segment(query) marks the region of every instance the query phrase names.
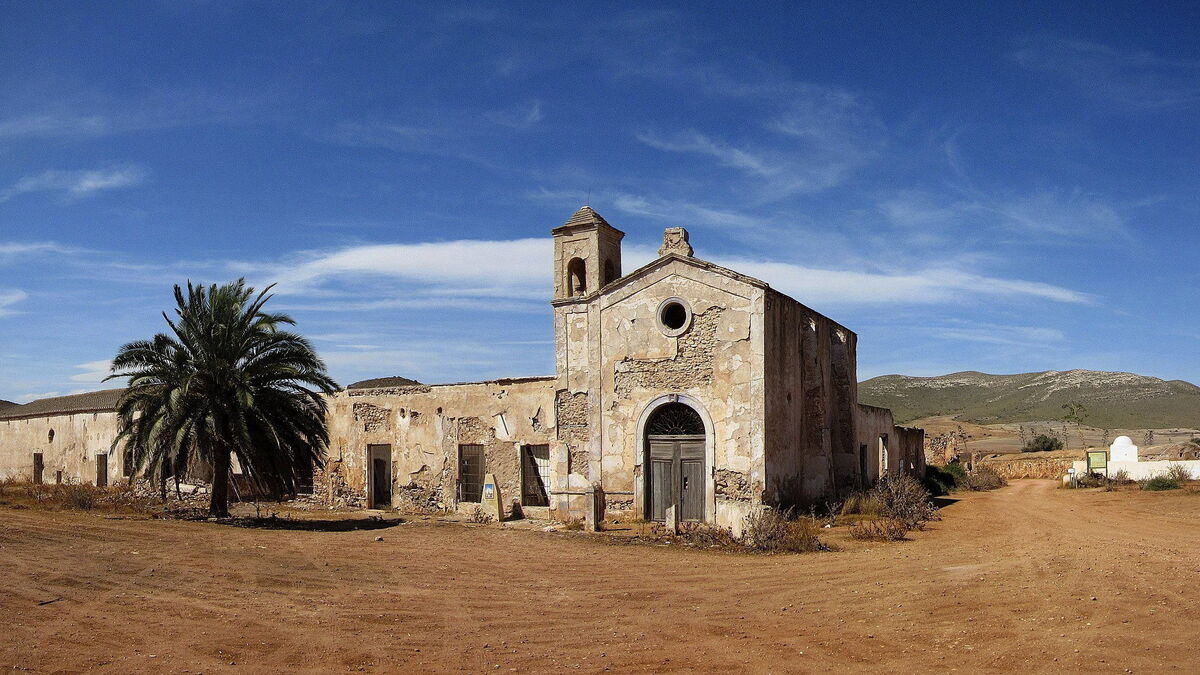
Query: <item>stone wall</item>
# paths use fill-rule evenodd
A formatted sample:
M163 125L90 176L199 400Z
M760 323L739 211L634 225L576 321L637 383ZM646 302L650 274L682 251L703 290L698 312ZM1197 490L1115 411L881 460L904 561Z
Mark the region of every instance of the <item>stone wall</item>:
M587 391L593 406L588 441L592 471L587 480L604 486L607 515L620 517L628 507L631 516L641 516L644 505L643 442L640 425L653 407L678 397L699 410L714 432L705 442L711 469L705 473L706 514L718 524L737 528L750 508L761 500L765 478L763 465L761 289L740 278L672 260L595 299L589 311L591 329L582 335L560 330L555 338L568 341L559 352L573 355L571 340L581 337L587 342L583 363L568 361L559 379L573 391ZM690 324L678 335L669 334L660 327L657 314L661 303L669 298L681 298L690 309Z
M87 412L20 419L0 420L0 478L12 477L31 481L33 474L33 453L41 453L43 457L43 482L54 483L60 470L63 482L94 483L97 477L97 455L106 455L108 483L113 484L123 479L122 453L111 451L111 444L117 433L118 420L115 412Z
M370 445L390 445L392 507L426 511L458 508L458 457L460 444L478 444L484 447L484 470L495 474L507 510L514 500L521 501L520 446L526 444L551 444L551 456L565 454L546 412L556 410L553 378L528 378L478 383L344 391L330 397L329 429L331 438L329 462L317 481L325 503L355 506L366 505L367 449Z

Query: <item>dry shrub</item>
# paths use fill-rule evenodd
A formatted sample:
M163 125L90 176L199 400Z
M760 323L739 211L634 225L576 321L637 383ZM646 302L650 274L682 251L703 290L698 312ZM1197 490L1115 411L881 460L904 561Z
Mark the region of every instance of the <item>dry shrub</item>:
M965 484L960 486L973 491L984 491L1001 488L1007 485L1007 480L1003 477L994 469L985 465L976 465L973 471L966 474L966 480Z
M817 537L815 524L809 518L796 518L793 509L780 510L764 508L753 512L745 518L740 545L751 551L763 553L790 552L811 552L829 550L827 546Z
M904 539L909 529L901 521L891 518L859 522L850 526L849 533L852 539L867 541L898 541Z
M150 499L140 494L130 485L117 485L109 487L97 487L93 485L71 482L60 484L36 484L26 481L8 479L0 482L0 504L20 508L38 508L52 510L62 510L101 511L111 513L124 513L147 514L158 510L156 504Z
M1166 470L1164 475L1171 479L1172 479L1179 483L1183 483L1189 481L1192 477L1189 470L1186 466L1181 464L1171 463Z
M848 496L843 503L840 510L840 515L866 515L877 516L882 515L885 506L881 500L872 492L855 492Z
M569 531L582 531L585 527L585 521L581 518L569 518L562 522L563 529Z
M1133 483L1134 481L1130 477L1128 471L1124 469L1120 469L1109 475L1109 480L1111 483L1120 485Z
M907 529L923 529L925 523L938 518L937 508L931 503L929 494L920 481L907 474L884 474L870 493L883 505L879 515L899 521Z
M737 549L742 548L742 542L732 534L729 529L704 523L694 522L680 523L678 537L687 543L695 546L708 548Z

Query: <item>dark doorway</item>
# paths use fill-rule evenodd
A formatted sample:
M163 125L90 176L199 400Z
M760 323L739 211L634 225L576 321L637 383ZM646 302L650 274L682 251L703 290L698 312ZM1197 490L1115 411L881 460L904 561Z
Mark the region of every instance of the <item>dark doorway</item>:
M107 464L108 454L96 454L96 464L97 470L95 483L97 487L106 487L108 484L108 469Z
M484 449L482 445L473 444L459 445L459 490L458 498L460 502L481 502L484 473Z
M549 502L548 497L549 471L549 445L528 445L522 447L522 504L528 506L548 506Z
M658 408L646 423L647 460L646 485L646 510L650 520L665 521L668 507L675 506L678 521L703 521L705 516L706 473L705 468L705 433L703 421L695 410L683 403L669 403Z
M33 465L32 480L33 484L42 484L43 482L44 464L43 453L33 453Z
M392 500L391 445L367 445L368 460L369 508L390 508Z
M870 484L870 478L868 472L868 448L867 444L860 444L859 449L859 479L861 489L866 489Z

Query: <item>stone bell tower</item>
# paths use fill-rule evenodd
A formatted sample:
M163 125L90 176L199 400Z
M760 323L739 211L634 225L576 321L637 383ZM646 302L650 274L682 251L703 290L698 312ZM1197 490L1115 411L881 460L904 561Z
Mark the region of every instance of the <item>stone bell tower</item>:
M585 296L621 277L621 243L624 233L608 224L602 217L589 206L583 206L562 225L551 230L554 240L554 300L560 300Z

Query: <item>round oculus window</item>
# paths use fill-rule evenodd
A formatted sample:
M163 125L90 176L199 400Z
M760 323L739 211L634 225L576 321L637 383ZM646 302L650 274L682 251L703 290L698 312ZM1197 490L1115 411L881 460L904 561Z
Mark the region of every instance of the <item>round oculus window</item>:
M671 338L682 334L689 328L692 317L692 312L686 301L680 298L674 297L664 300L658 307L658 321L661 331Z

